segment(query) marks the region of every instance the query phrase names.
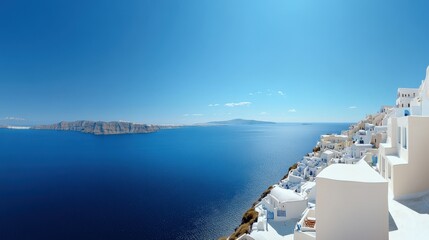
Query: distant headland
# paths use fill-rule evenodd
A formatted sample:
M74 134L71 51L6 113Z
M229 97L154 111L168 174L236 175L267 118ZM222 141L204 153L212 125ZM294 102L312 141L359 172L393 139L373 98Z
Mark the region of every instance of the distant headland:
M213 125L250 125L267 124L276 124L275 122L263 121L254 120L238 119L231 119L233 120L221 121L215 121L209 122L206 124Z
M168 129L189 126L202 126L225 125L269 125L276 124L276 122L241 119L231 119L233 120L219 121L214 121L205 123L189 125L165 125L147 124L117 121L90 121L86 120L72 121L62 121L58 123L44 125L26 126L0 125L0 128L17 129L49 130L68 131L74 131L98 135L134 134L149 133L158 131L162 129Z
M110 122L98 121L86 121L83 120L79 121L68 122L64 121L54 124L46 125L40 125L31 127L30 129L45 130L54 130L71 131L75 131L97 135L104 135L127 134L146 133L150 133L155 132L161 129L173 128L177 126L156 125L146 124L141 124L128 122L114 121Z

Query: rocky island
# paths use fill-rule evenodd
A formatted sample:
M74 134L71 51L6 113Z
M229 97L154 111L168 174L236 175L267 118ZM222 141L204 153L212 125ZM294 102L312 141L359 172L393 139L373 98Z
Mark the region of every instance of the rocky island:
M142 124L127 122L114 121L110 122L96 121L86 121L83 120L79 121L68 122L64 121L54 124L46 125L40 125L32 127L30 129L45 130L54 130L71 131L75 131L97 135L103 135L126 134L149 133L158 131L159 129L173 128L173 126L164 126L158 125Z

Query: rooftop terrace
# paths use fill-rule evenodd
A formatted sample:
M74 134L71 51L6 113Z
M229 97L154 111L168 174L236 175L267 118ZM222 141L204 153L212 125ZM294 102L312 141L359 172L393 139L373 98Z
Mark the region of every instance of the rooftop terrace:
M389 191L389 239L392 240L415 239L428 239L429 233L429 192L421 196L416 196L412 198L405 200L393 200L393 194Z

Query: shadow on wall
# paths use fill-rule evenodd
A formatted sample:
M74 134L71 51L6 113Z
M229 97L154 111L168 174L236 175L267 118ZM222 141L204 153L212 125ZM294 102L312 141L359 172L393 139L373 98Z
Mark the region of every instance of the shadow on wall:
M274 229L273 230L277 232L280 236L284 236L292 234L294 234L294 231L296 223L300 219L289 219L291 220L281 221L269 221L270 226ZM270 230L269 228L268 231Z
M426 194L422 196L410 199L398 200L399 203L407 207L420 214L429 214L429 193Z
M394 220L391 214L390 213L389 211L389 232L398 230L398 228L395 221Z

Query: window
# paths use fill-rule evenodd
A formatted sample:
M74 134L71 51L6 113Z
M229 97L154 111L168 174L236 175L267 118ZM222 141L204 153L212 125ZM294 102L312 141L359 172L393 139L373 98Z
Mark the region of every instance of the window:
M409 110L405 110L404 112L404 116L409 116L410 114Z
M408 107L410 107L410 103L408 103Z
M277 210L277 216L280 217L286 217L286 211L284 210Z
M402 145L404 149L407 149L407 128L403 128L403 145Z
M398 127L397 134L398 143L400 144L401 142L401 127Z

